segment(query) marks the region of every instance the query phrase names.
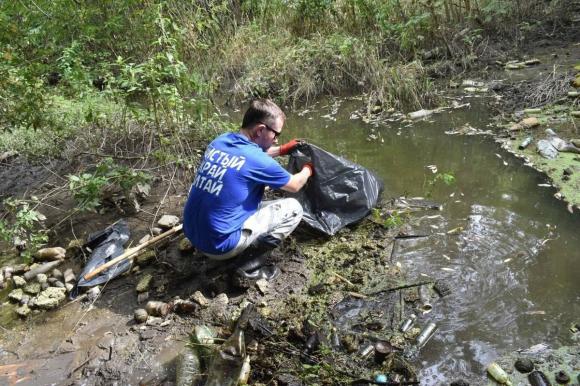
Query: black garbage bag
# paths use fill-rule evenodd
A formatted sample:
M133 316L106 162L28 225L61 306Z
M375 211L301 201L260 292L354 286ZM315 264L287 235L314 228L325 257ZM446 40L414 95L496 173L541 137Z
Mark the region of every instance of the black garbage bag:
M77 284L78 287L88 287L101 284L125 272L130 269L131 263L130 259L124 260L104 271L90 280L85 280L84 276L96 268L121 255L124 251L124 246L129 239L130 233L128 225L125 220L121 220L101 231L90 234L85 245L92 250L91 256L88 263L84 268Z
M312 162L314 166L314 176L310 178L306 186L297 193L292 195L302 204L304 211L303 220L312 227L328 235L333 235L347 225L358 221L367 216L376 204L383 189L383 183L375 174L362 166L326 151L314 145L304 143L297 147L290 156L288 169L292 174L300 171L306 162Z

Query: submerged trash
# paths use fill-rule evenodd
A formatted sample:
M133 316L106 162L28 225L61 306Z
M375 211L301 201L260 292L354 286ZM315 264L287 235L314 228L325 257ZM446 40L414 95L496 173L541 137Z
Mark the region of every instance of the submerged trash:
M208 371L208 380L205 386L233 386L237 385L240 377L245 360L246 354L244 336L242 329L237 329L223 344L217 352L212 358Z
M487 371L490 376L499 383L511 386L512 384L507 374L497 363L493 362L487 367Z
M417 349L419 349L426 345L426 344L432 337L437 329L437 325L434 323L430 323L421 331L416 340L416 345Z
M171 307L169 304L159 301L149 301L146 305L145 309L149 315L156 316L164 317L171 311Z
M540 140L537 144L537 149L539 154L543 157L549 159L553 159L557 158L558 154L558 150L547 140Z
M424 285L419 287L419 301L420 303L418 308L425 314L426 313L430 312L433 308L431 303L430 302L430 292L428 287Z
M528 137L527 137L522 141L518 147L521 150L523 150L527 148L531 143L533 139L534 138L530 136Z
M409 113L408 116L411 119L420 119L425 118L431 116L434 112L434 110L430 110L422 109L417 111Z
M551 384L549 380L546 376L542 371L537 370L532 372L528 375L528 380L531 386L551 386Z
M400 328L400 331L404 333L405 332L406 332L411 328L415 321L417 316L415 314L411 314L403 323Z
M176 386L194 386L202 379L202 375L200 359L196 353L188 347L185 347L178 357L176 372Z

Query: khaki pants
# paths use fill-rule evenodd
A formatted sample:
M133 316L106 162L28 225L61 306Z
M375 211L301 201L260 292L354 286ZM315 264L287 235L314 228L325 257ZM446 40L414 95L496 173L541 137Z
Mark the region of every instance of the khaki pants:
M248 218L243 224L239 242L233 249L222 255L204 254L212 259L219 260L224 260L232 258L241 253L253 243L261 236L269 235L281 241L291 234L301 221L303 214L303 210L301 205L295 198L286 198L275 200L262 202L258 208L257 212Z

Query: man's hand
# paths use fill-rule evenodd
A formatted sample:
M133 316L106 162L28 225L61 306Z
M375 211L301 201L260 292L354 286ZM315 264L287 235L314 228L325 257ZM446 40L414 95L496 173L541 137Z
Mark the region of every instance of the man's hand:
M290 153L300 142L296 139L292 139L292 140L280 146L279 154L280 156L284 156Z
M313 162L308 162L305 164L304 165L302 170L307 169L305 168L309 169L310 173L310 177L312 177L314 174L314 167L312 163Z

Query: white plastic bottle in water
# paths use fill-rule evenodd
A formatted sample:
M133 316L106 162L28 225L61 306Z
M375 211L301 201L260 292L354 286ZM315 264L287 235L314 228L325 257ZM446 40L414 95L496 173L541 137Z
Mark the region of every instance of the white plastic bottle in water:
M487 371L491 377L499 383L504 384L508 386L512 386L512 382L510 380L508 375L497 363L493 362L487 367Z

